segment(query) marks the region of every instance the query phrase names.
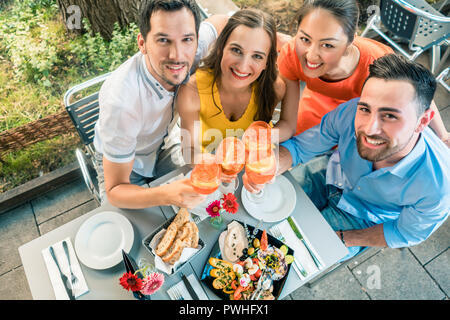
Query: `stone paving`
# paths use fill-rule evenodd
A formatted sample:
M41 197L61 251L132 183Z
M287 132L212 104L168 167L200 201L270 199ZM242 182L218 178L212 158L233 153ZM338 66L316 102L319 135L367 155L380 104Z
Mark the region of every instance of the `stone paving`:
M329 276L311 287L303 286L285 299L304 300L384 300L393 299L448 300L450 295L450 223L448 219L429 239L419 245L401 250L387 248L378 250L374 255L362 257L360 261L354 261L349 265L334 272ZM94 209L97 205L80 179L27 202L0 215L0 300L28 300L32 298L18 252L20 246ZM450 130L450 95L439 85L434 98L446 126ZM425 54L418 61L428 66L428 59ZM209 1L203 0L202 4Z

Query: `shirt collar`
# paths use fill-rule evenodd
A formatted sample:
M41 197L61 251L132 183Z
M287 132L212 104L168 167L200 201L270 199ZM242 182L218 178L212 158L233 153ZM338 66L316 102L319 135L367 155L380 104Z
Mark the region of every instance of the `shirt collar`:
M150 86L157 95L160 100L167 96L173 96L175 95L175 91L169 91L164 88L155 78L148 70L147 66L146 65L145 57L146 56L141 53L141 62L140 67L143 78Z

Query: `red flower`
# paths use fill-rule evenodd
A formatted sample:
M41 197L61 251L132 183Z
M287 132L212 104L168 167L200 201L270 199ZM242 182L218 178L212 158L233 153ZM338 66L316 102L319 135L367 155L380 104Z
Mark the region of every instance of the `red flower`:
M220 201L216 200L209 204L209 205L206 209L207 213L212 217L216 217L220 216L220 209L221 209L220 205Z
M123 288L129 291L131 288L131 291L140 291L143 285L142 280L135 275L130 272L128 272L123 274L119 281Z
M222 205L223 209L228 212L234 214L238 211L239 205L236 200L236 197L231 193L227 193L222 199Z

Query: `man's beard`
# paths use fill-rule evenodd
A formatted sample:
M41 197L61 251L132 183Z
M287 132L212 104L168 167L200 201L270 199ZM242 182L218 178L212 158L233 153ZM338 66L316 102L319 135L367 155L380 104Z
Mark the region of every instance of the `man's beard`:
M181 84L186 78L188 73L190 69L189 67L189 63L185 62L183 62L165 61L161 63L161 74L159 75L163 81L170 85L174 87ZM181 74L178 75L179 77L177 82L175 82L169 79L169 78L166 74L167 68L166 70L166 65L174 65L172 64L183 65L184 65L185 71Z
M377 162L385 160L389 158L403 149L409 142L412 138L412 134L405 144L401 145L392 146L392 142L382 137L376 136L367 136L359 131L357 134L357 149L360 157L366 160L373 162ZM370 139L374 139L386 141L382 148L375 149L371 149L364 145L362 140L364 136Z

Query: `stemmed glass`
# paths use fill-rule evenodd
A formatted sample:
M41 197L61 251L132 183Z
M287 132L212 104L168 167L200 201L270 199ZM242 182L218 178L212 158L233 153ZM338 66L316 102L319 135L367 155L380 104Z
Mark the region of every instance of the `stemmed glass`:
M239 139L235 137L228 137L223 139L216 150L216 162L220 165L221 171L221 184L219 188L221 192L225 194L230 192L233 193L238 188L239 184L239 180L237 179L237 175L243 168L245 164L245 146L243 142Z
M268 123L261 121L256 121L251 124L244 133L243 139L246 149L246 160L245 171L250 181L255 184L266 184L274 178L277 168L276 154L272 149L271 132L271 128ZM264 191L262 188L258 193L254 194L247 191L248 199L255 203L259 203L263 201Z
M190 180L193 187L196 192L207 195L213 193L218 189L220 182L220 167L216 162L215 157L211 154L207 153L203 153L196 156L196 163L194 169L192 170Z

